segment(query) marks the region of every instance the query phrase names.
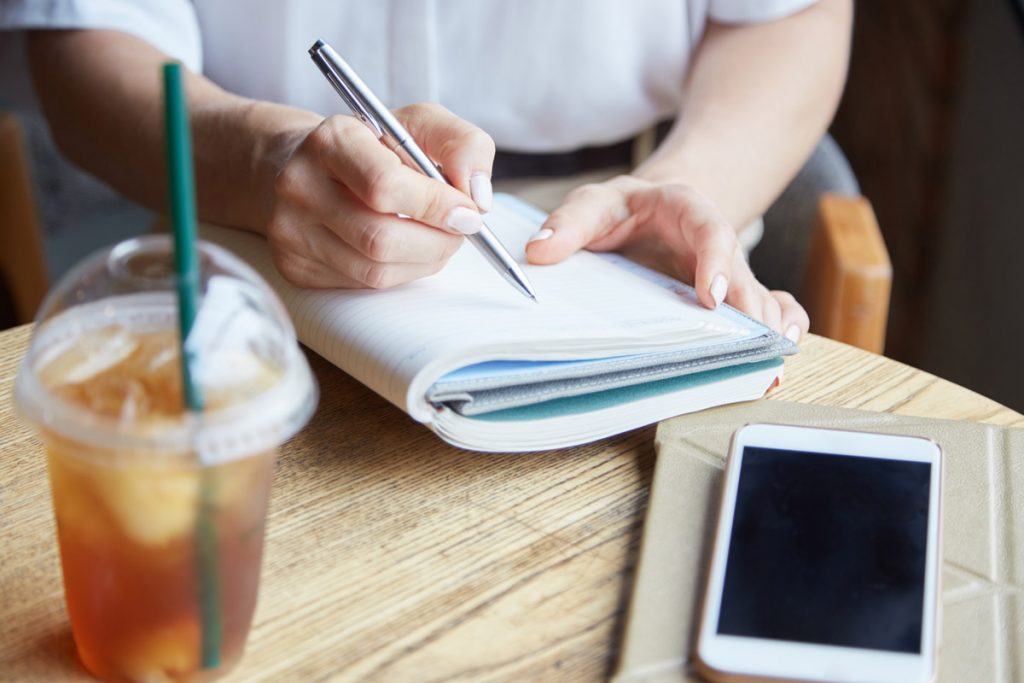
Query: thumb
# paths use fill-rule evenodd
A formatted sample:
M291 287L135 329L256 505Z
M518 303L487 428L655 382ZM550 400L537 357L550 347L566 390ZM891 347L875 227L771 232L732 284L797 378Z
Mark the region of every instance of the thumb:
M625 194L619 190L604 183L584 185L571 192L561 206L550 214L538 232L531 237L526 246L526 254L529 262L536 264L550 264L562 261L581 249L602 239L630 216ZM601 244L602 249L614 248L614 244Z

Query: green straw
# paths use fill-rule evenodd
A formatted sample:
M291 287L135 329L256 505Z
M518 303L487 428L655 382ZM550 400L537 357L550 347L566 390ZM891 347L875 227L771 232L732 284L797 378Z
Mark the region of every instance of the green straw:
M192 376L193 356L186 348L185 342L196 318L199 301L199 272L196 242L196 219L190 135L180 64L167 62L163 68L165 103L166 142L175 252L184 402L189 412L200 413L205 409L201 389ZM213 521L212 498L213 483L207 470L203 468L196 533L196 548L202 643L202 667L208 669L219 666L222 634L216 532Z

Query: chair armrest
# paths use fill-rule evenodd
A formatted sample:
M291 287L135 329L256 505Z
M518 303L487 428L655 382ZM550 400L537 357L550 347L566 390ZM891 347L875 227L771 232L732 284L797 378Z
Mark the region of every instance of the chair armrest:
M801 300L810 315L812 332L877 353L883 353L892 280L892 268L887 249L870 202L863 197L827 194L820 197L817 223L812 238Z
M27 322L32 320L47 290L48 280L42 246L40 225L33 197L21 127L13 115L0 113L0 278L7 285L18 322Z

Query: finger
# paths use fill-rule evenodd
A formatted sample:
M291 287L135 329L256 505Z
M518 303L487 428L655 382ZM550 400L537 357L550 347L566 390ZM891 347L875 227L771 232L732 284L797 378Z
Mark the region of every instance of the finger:
M462 243L462 238L413 221L376 213L364 207L346 190L324 176L313 174L311 180L303 186L306 193L299 201L283 201L278 203L268 225L268 235L279 269L289 281L304 286L327 287L387 287L437 272ZM327 272L311 263L320 264L332 272Z
M797 344L809 330L809 317L806 311L789 292L774 289L770 294L780 303L781 313L781 328L785 336Z
M383 263L442 263L456 251L463 241L463 237L394 215L377 213L364 206L347 190L325 176L313 175L304 186L305 196L297 202L307 210L301 222L324 225L345 242L371 260ZM315 258L322 246L310 243L316 233L312 231L301 234L301 253Z
M608 183L584 185L572 191L561 206L549 215L539 231L531 238L526 247L527 258L531 263L546 264L559 262L591 243L602 238L630 216L624 193Z
M726 298L726 302L758 321L764 321L764 303L763 288L750 271L744 264L737 264L734 270L734 276L730 284L729 290Z
M630 208L640 221L652 221L678 256L682 271L689 270L694 273L694 287L701 303L708 308L715 308L729 293L738 252L735 232L708 200L685 185L661 185L639 190L630 197Z
M369 285L345 274L322 262L294 254L275 254L275 264L285 279L295 286L306 288L344 288L348 289L365 288ZM408 282L437 272L422 268L404 267L391 268L389 274L393 282L385 285L382 279L380 286L392 286Z
M413 262L400 262L376 260L359 252L343 241L339 240L322 254L321 259L332 269L355 281L359 287L378 289L386 289L434 274L443 267L450 253L438 253L436 258ZM330 231L325 226L324 231Z
M765 288L761 285L760 292L762 303L762 322L770 328L782 335L783 329L781 323L781 309L780 302Z
M495 149L494 140L481 129L460 118L441 105L430 103L418 103L396 110L395 114L428 156L441 165L448 180L458 189L472 198L482 212L491 210L493 194L491 178Z
M460 235L456 235L396 216L377 214L360 206L346 213L334 215L325 225L345 242L368 259L382 263L425 264L444 263L458 248L465 239Z
M739 286L731 289L725 301L738 310L759 321L763 321L763 300L758 294L755 288L744 286Z
M305 225L301 230L310 244L315 245L315 252L309 253L283 248L273 249L275 264L279 271L289 282L302 287L325 288L337 287L346 288L389 288L436 273L444 266L444 260L425 263L384 263L368 258L337 237L330 229L322 225Z
M697 225L693 233L694 241L693 249L695 255L694 286L700 300L707 307L714 308L723 301L729 289L730 282L734 275L731 266L736 249L735 233L730 226L722 221L709 217Z
M469 197L447 184L431 178L404 165L398 156L379 142L370 131L350 117L330 117L308 136L314 153L332 178L347 188L367 206L378 213L403 214L425 224L463 234L474 234L484 225L476 207Z
M292 252L273 250L272 254L276 269L290 284L303 288L360 288L359 284L353 279L317 260Z

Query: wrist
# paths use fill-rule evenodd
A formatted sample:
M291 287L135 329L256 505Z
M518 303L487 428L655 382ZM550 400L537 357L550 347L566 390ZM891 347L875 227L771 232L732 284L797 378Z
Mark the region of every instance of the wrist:
M304 110L232 96L229 100L193 112L193 123L197 133L197 152L207 157L205 165L197 163L197 168L208 169L199 192L200 215L207 220L264 234L273 206L273 187L277 174L309 132L318 125L322 117Z
M635 169L633 175L639 179L659 184L681 184L686 185L705 197L723 216L729 224L738 229L753 219L756 215L748 216L739 208L741 204L737 197L735 183L731 180L726 168L710 163L702 163L696 156L680 150L672 150L661 153L657 152Z
M267 197L272 195L274 181L277 175L309 133L321 123L324 117L307 111L266 102L250 101L242 118L243 124L252 133L248 164L250 173L262 191L262 196Z
M660 184L665 183L688 183L687 175L679 162L674 160L670 161L653 161L649 159L641 164L632 172L633 176L646 181Z

